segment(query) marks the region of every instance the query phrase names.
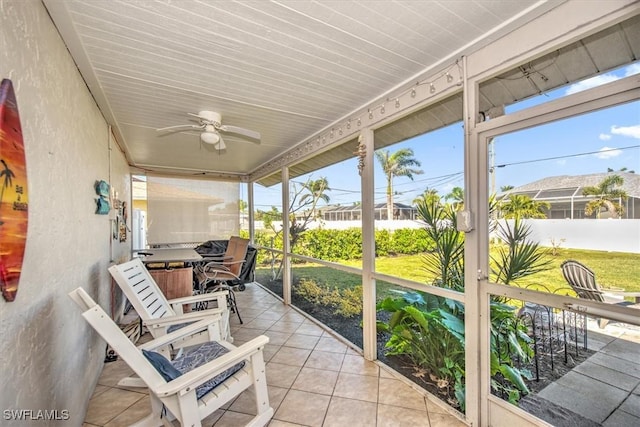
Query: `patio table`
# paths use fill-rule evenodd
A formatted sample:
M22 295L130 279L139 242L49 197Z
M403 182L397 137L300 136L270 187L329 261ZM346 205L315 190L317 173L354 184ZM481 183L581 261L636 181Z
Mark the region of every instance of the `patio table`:
M161 249L153 249L141 251L137 251L144 264L157 263L164 263L168 268L168 264L172 262L195 262L200 261L203 259L201 255L192 248L165 248Z

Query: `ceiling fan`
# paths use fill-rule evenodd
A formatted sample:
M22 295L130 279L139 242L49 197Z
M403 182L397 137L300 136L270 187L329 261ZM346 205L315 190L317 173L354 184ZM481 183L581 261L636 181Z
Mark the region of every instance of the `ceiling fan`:
M229 125L223 125L221 122L221 115L216 112L204 110L197 113L188 113L189 115L199 119L199 125L189 124L166 127L157 129L156 132L176 132L194 129L201 130L200 138L201 142L212 145L219 150L224 150L226 145L220 133L231 133L243 136L250 139L254 142L259 142L262 136L259 132Z

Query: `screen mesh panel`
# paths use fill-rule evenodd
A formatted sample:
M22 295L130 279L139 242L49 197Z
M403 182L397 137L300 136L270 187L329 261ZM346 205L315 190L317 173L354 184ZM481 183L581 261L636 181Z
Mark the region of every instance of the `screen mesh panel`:
M238 235L239 229L239 184L234 182L225 182L183 178L174 178L147 176L147 236L148 244L153 245L167 243L203 242L208 240L227 239L233 235Z

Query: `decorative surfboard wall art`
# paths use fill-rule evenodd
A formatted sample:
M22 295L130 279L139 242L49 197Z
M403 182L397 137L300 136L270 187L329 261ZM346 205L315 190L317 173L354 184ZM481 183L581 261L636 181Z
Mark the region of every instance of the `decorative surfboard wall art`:
M15 300L18 288L23 261L27 236L28 216L27 172L24 145L17 103L12 83L10 79L3 79L0 86L0 289L5 300L10 302Z

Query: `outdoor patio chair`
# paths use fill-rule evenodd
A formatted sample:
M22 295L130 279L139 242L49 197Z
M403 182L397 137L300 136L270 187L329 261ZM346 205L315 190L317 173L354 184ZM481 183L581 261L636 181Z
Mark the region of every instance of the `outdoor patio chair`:
M112 346L119 355L149 388L151 414L134 424L138 426L151 426L172 425L172 418L177 419L182 426L201 426L201 420L209 415L250 387L254 387L257 415L246 425L263 426L269 422L274 412L269 404L263 350L269 339L262 335L238 347L222 341L211 341L186 349L183 354L171 361L155 351L198 331L217 330L217 323L211 319L202 320L136 347L110 318L102 308L94 302L84 289L78 288L68 294L81 307L83 316L108 344Z
M629 305L633 303L624 301L622 297L604 292L596 281L594 272L586 266L575 260L567 260L561 264L562 273L565 279L577 294L579 298L587 299L600 302L622 305ZM598 326L602 329L607 325L609 320L601 317L598 322Z
M197 321L215 315L219 322L219 338L232 342L229 326L229 312L226 302L228 292L224 291L202 295L197 295L167 300L151 275L139 258L135 258L127 262L111 266L108 270L138 314L142 321L155 339L185 325L189 322ZM204 302L215 302L215 308L184 313L183 304L196 304ZM196 336L183 345L192 345L198 343Z
M239 277L242 266L245 260L250 240L241 238L233 235L229 240L227 248L223 256L205 256L203 261L196 266L196 276L198 280L198 285L201 293L205 293L225 290L229 292L228 298L228 303L231 310L235 312L241 324L243 323L236 303L234 288L235 283L241 291L244 287L243 280Z

